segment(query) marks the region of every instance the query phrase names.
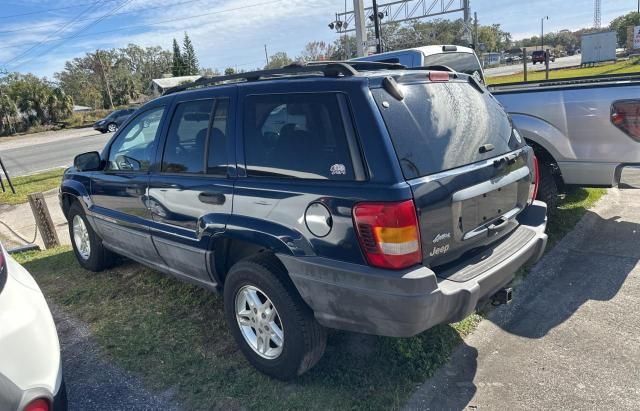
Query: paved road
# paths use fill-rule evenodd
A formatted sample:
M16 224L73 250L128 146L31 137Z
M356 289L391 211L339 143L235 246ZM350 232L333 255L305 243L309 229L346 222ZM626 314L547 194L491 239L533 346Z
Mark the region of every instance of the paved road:
M486 69L485 74L489 76L497 76L513 74L523 71L523 63L510 65ZM573 55L575 56L570 56L558 58L554 62L550 62L550 69L576 66L580 65L581 59L581 55ZM539 71L544 70L545 66L546 65L538 63L534 65L530 61L527 65L527 71Z
M554 249L546 255L517 287L513 305L496 309L454 353L450 361L419 389L407 405L407 409L446 409L450 410L473 409L606 409L627 410L636 409L640 403L640 317L637 313L640 296L640 190L611 190Z
M59 131L46 136L32 135L27 135L5 142L0 141L0 155L10 176L12 177L29 174L58 167L63 167L71 164L75 155L85 152L95 150L100 151L111 136L111 134L97 134L92 130L79 130Z

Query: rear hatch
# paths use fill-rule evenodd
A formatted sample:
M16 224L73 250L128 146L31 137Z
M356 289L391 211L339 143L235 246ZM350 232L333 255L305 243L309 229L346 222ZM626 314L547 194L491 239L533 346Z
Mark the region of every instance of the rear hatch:
M387 87L372 87L372 93L382 114L404 174L405 178L412 188L419 221L423 260L423 264L432 267L442 267L442 272L455 260L476 254L513 232L518 225L516 217L526 206L529 200L533 166L533 155L511 123L501 106L490 93L468 76L450 73L448 81L428 82L429 74L423 71L395 77L404 98L394 98Z

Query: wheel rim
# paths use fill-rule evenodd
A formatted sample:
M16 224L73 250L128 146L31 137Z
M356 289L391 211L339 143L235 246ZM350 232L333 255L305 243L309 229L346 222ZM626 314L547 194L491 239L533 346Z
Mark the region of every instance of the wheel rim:
M115 132L117 130L117 126L114 124L109 124L108 126L108 130L111 132Z
M265 293L261 290L254 286L247 285L242 287L236 294L235 303L235 310L237 322L243 337L248 345L252 348L255 353L264 358L269 359L274 359L281 355L283 349L284 339L284 331L282 323L276 307Z
M73 237L76 248L79 254L83 260L89 259L91 250L89 235L87 228L84 221L80 215L76 215L73 219Z

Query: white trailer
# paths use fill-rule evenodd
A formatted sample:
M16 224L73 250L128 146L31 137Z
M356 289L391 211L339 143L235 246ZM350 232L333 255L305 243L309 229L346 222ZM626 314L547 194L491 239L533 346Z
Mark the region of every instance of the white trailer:
M615 60L616 58L617 37L615 31L609 31L607 32L602 32L586 34L582 34L581 47L581 64L587 64Z

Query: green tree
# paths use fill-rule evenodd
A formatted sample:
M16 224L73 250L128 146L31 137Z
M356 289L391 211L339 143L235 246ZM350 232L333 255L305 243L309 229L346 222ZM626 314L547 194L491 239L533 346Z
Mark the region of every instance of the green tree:
M281 68L288 65L294 61L284 52L278 52L269 57L269 63L263 68L268 69L274 69Z
M625 46L627 42L627 27L640 25L640 13L636 12L631 12L621 16L620 16L612 20L609 27L612 30L616 31L617 35L618 43L621 46Z
M46 103L48 115L51 121L54 122L60 121L70 116L73 110L73 101L71 97L65 94L61 88L57 87L51 91Z
M301 61L315 61L330 60L335 53L335 44L327 43L323 41L313 41L306 44L303 50L301 55L297 59Z
M235 74L235 69L231 67L227 67L224 71L224 75L231 75Z
M13 121L14 117L18 115L18 109L15 102L11 98L10 96L4 93L0 92L0 132L5 133L8 129L8 133L14 133L15 129L13 125Z
M183 50L182 58L184 66L183 71L184 75L196 75L199 73L199 69L198 60L192 43L189 37L185 31L183 43Z
M185 66L183 57L178 43L174 37L173 42L173 46L172 69L172 76L176 77L184 75L184 68Z

